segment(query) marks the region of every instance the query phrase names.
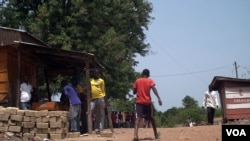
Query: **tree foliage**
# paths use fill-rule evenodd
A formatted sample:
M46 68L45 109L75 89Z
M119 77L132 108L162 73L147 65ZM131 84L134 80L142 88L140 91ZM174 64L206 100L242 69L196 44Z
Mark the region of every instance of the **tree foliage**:
M159 124L158 122L157 124L158 126L163 127L169 127L184 126L188 126L188 123L191 121L196 123L197 124L205 123L207 119L206 120L207 112L206 114L206 109L199 107L198 102L190 96L186 96L182 99L183 105L185 107L173 107L169 109L162 113L161 112L157 112L156 115L155 115L157 119L161 119ZM221 109L216 109L215 116L216 117L221 117Z
M197 107L198 106L198 102L191 97L187 95L187 97L186 95L182 101L182 105L185 107L183 108L188 108Z
M115 100L111 100L109 103L114 110L116 111L131 112L129 113L134 112L135 112L135 99L130 100L118 99L113 99Z
M82 1L76 0L40 0L34 1L24 0L20 2L16 0L5 0L0 13L0 25L9 27L18 28L21 27L54 48L58 48L62 49L93 53L105 68L103 75L106 83L106 89L109 97L125 99L125 95L129 92L133 82L135 79L135 71L133 67L138 63L135 59L136 55L146 56L149 52L151 46L145 42L146 37L144 31L148 29L148 25L153 18L149 15L152 11L152 4L144 0L86 0Z
M193 122L197 124L202 124L206 123L207 119L206 115L207 117L206 109L204 109L197 104L197 101L190 96L186 96L182 99L183 105L185 107L173 107L163 112L159 111L156 110L154 117L155 117L157 127L170 127L185 126L189 126L189 122ZM110 103L112 107L116 107L114 109L117 111L125 111L134 112L134 99L131 100L112 100ZM215 117L221 117L221 109L216 109L215 113Z
M10 28L25 29L29 31L29 27L30 23L32 23L34 19L37 14L38 6L39 5L46 1L46 0L41 1L37 0L33 1L27 0L22 0L22 2L21 2L18 0L3 0L1 1L0 2L0 22L1 26L10 27Z

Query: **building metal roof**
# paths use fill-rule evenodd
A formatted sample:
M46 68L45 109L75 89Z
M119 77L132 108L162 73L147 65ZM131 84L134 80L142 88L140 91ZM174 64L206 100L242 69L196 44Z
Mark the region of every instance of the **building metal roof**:
M64 69L71 68L76 66L78 67L85 68L86 66L86 62L88 62L90 68L104 69L104 68L98 61L94 54L89 53L85 52L72 51L59 49L49 47L49 46L40 40L36 38L27 32L26 31L9 28L3 27L0 26L0 47L2 46L6 46L20 48L24 51L32 54L38 58L41 62L46 67L50 69Z
M212 81L211 84L213 90L218 90L220 86L223 82L237 82L246 83L250 83L250 79L245 79L235 78L229 77L219 76L215 76Z

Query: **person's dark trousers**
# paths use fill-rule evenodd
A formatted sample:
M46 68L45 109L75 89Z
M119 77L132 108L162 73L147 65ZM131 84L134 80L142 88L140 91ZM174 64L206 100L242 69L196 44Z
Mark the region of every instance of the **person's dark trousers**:
M87 116L86 111L87 113L87 105L86 98L85 96L82 100L82 104L81 111L82 109L81 114L81 119L80 117L81 121L80 133L83 134L88 132L88 127Z
M207 119L208 125L213 125L214 118L215 110L215 109L211 107L207 107Z
M83 134L88 132L88 128L87 117L86 111L82 111L81 116L81 122L80 133Z
M113 123L113 128L118 128L118 124L117 123Z

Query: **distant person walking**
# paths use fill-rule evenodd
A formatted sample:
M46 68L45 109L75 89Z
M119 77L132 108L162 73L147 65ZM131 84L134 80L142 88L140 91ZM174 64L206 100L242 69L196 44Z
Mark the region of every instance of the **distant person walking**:
M117 119L117 112L116 111L112 111L111 116L111 117L113 128L118 128Z
M214 122L215 108L218 108L218 102L217 97L215 91L212 91L212 88L210 84L209 86L209 90L205 92L204 98L203 101L203 108L206 107L207 111L207 124L209 125L213 125Z
M136 94L136 109L137 117L135 122L134 135L134 141L138 141L139 140L138 133L139 124L141 120L141 119L145 118L147 120L151 122L153 128L155 139L159 139L159 135L157 132L157 130L155 120L153 114L153 110L150 92L152 88L152 90L157 98L158 98L158 101L159 105L162 105L162 102L157 90L155 86L156 85L154 81L148 77L150 77L150 72L147 68L142 71L141 78L139 78L134 82L133 89L133 93Z
M119 111L118 116L118 121L117 119L118 123L118 127L121 128L123 125L122 126L123 122L123 116L121 112L122 111Z

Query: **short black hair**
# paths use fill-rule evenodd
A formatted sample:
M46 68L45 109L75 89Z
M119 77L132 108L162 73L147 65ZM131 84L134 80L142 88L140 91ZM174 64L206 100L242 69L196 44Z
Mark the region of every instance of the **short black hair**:
M61 83L61 87L63 87L68 84L67 80L62 80Z
M150 72L149 69L145 69L142 71L142 75L145 76L149 77L150 76Z
M76 77L72 77L71 82L71 84L75 86L75 84L76 86L78 82Z

